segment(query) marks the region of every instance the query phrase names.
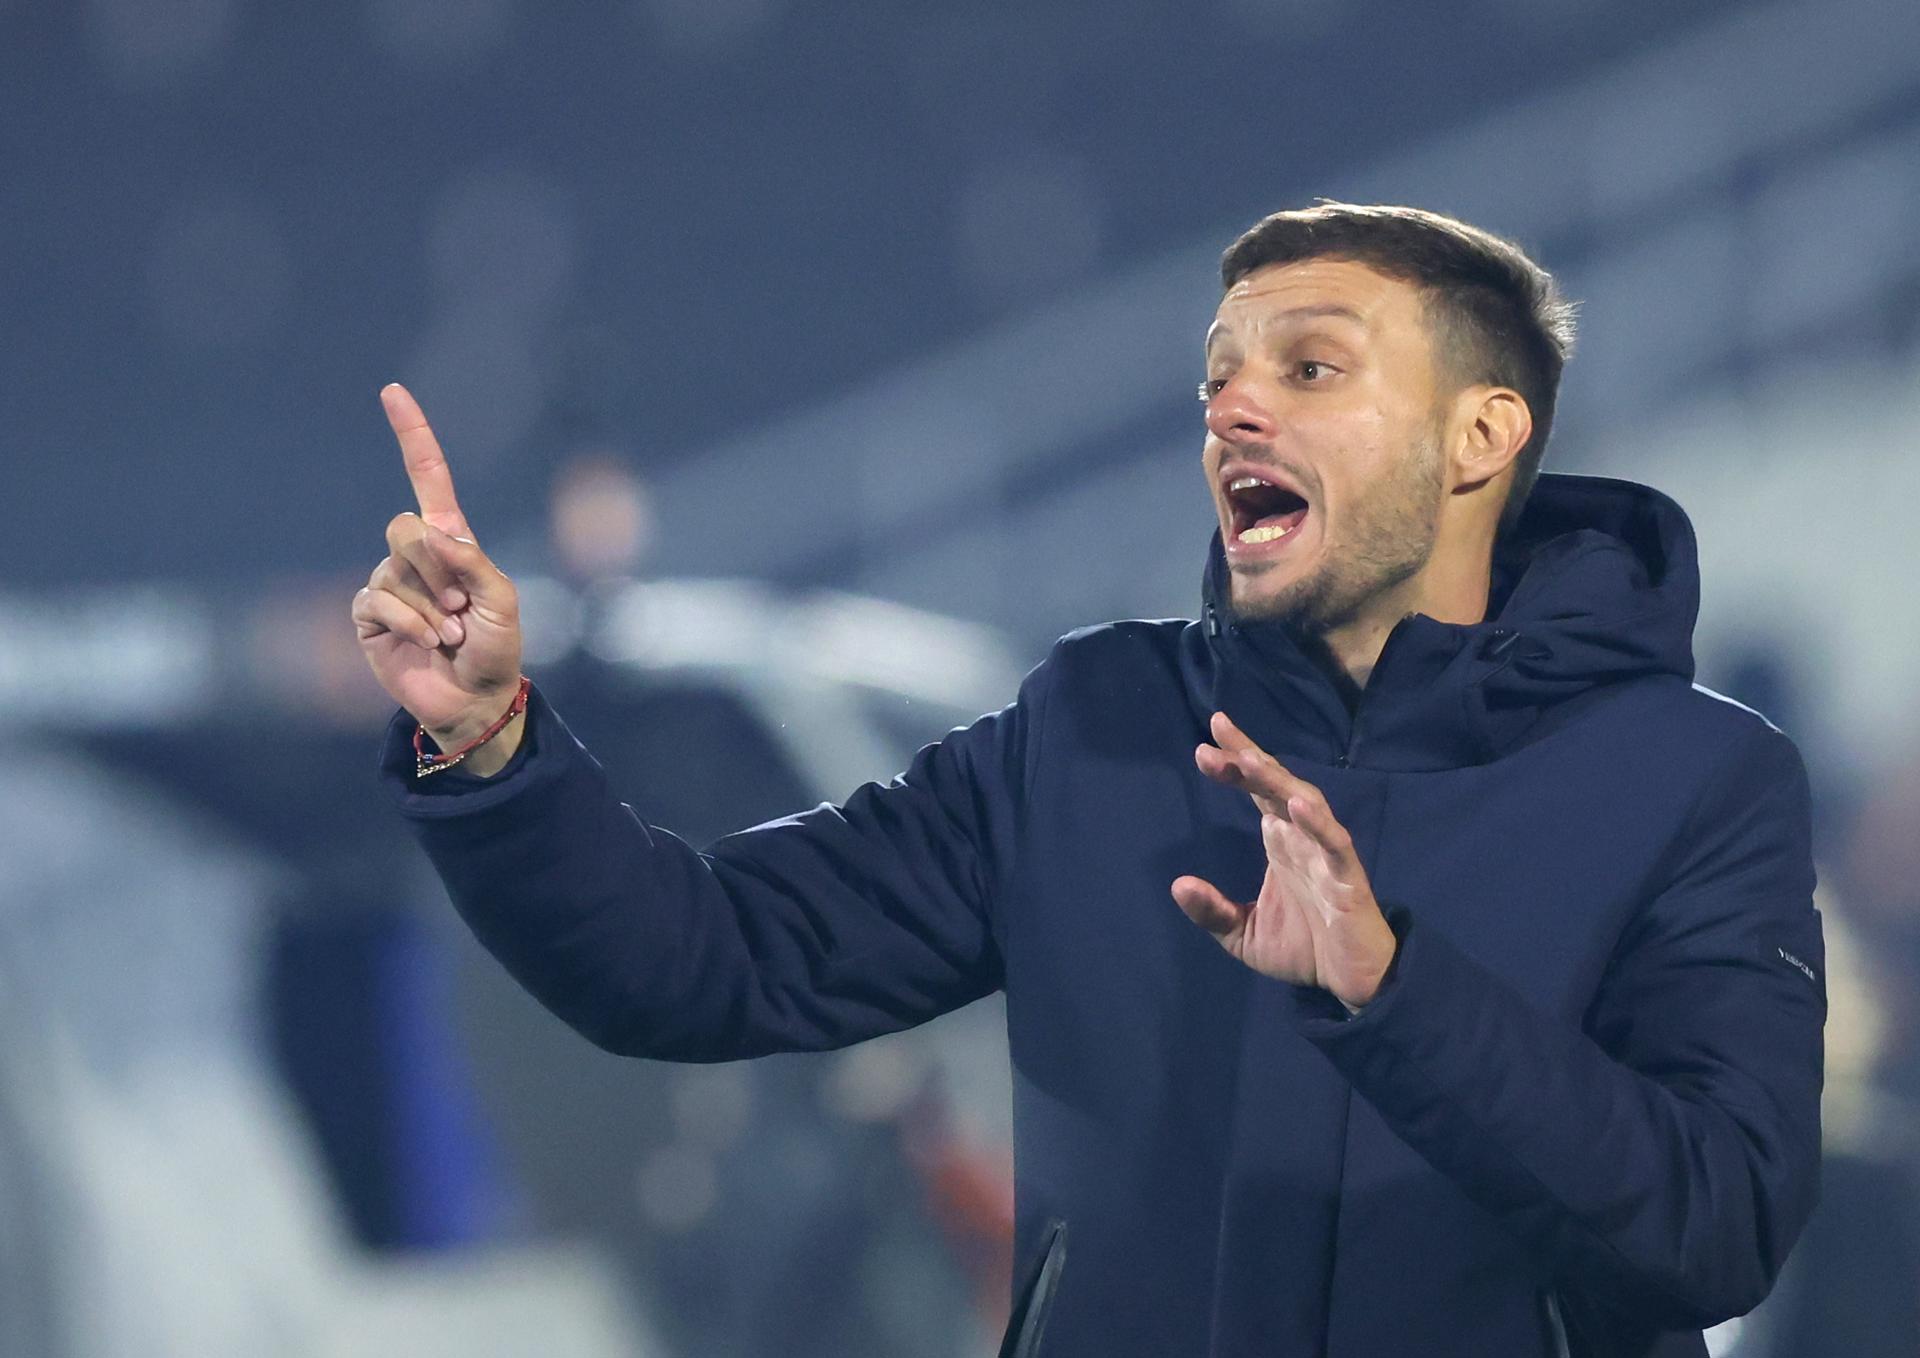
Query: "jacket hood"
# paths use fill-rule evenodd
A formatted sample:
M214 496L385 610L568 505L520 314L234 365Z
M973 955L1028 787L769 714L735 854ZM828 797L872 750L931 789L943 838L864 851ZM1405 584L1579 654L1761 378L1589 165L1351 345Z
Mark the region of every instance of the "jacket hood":
M1405 770L1450 768L1485 763L1546 734L1613 685L1663 674L1690 681L1695 667L1690 643L1698 607L1697 551L1692 525L1675 501L1648 487L1620 479L1543 473L1518 522L1495 553L1487 620L1463 626L1412 613L1394 628L1353 711L1283 622L1234 617L1225 557L1217 530L1209 552L1202 621L1189 631L1185 653L1190 693L1212 708L1224 710L1263 747L1337 765Z

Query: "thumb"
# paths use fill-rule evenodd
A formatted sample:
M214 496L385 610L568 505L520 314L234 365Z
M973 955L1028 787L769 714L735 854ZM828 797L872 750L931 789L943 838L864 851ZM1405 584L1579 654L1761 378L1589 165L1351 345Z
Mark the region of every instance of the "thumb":
M1195 923L1222 941L1241 927L1246 912L1244 908L1232 902L1213 884L1195 876L1181 876L1171 884L1171 894L1184 913Z
M424 524L424 541L437 558L444 564L476 604L505 608L511 603L511 583L471 538L454 536L431 524Z

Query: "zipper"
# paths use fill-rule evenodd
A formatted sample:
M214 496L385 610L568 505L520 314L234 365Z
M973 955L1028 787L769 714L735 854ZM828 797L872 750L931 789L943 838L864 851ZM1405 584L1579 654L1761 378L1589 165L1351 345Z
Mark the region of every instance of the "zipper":
M1379 675L1395 642L1404 632L1404 625L1407 619L1403 618L1389 633L1383 644L1367 683L1356 701L1350 724L1349 736L1344 749L1336 756L1332 766L1339 768L1351 768L1358 749L1361 735L1361 718L1366 707L1368 694L1372 691L1375 678Z
M1037 1358L1048 1318L1066 1259L1067 1223L1062 1219L1050 1219L1045 1229L1043 1252L1035 1270L1012 1312L999 1352L999 1358Z
M1402 624L1396 624L1384 642L1367 685L1356 702L1345 747L1336 754L1332 762L1333 768L1351 768L1360 743L1360 719L1366 704L1367 693L1372 687L1373 676L1378 674L1396 640L1403 632ZM1209 602L1204 609L1204 625L1209 638L1219 638L1229 627L1222 623L1215 605Z
M1549 1291L1543 1295L1544 1309L1549 1329L1549 1337L1554 1346L1552 1358L1571 1358L1571 1346L1561 1309L1557 1292Z

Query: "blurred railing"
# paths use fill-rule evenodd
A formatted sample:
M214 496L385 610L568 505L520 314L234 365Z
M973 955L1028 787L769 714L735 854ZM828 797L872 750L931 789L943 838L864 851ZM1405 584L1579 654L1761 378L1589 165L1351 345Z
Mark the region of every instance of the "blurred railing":
M1499 103L1483 122L1414 143L1375 165L1328 168L1320 181L1249 188L1253 213L1322 195L1435 206L1513 236L1537 251L1583 305L1583 343L1565 383L1555 462L1605 471L1594 455L1623 434L1657 428L1664 411L1712 391L1732 391L1820 352L1911 349L1920 271L1910 229L1920 195L1920 7L1902 0L1793 1L1741 10L1530 103ZM1222 247L1246 224L1225 221L1145 266L1107 277L1015 322L681 462L656 486L665 556L695 571L716 565L778 579L827 580L921 604L940 602L959 562L984 581L966 609L1031 646L1086 620L1121 614L1191 612L1209 515L1196 472L1199 442L1190 396Z

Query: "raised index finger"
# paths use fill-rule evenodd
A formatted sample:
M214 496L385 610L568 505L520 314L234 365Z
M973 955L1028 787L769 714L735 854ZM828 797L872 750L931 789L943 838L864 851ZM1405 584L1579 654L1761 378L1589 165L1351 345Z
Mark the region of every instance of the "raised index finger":
M401 385L393 382L381 390L382 403L399 444L422 519L451 536L472 538L472 534L459 507L447 461L416 399Z

